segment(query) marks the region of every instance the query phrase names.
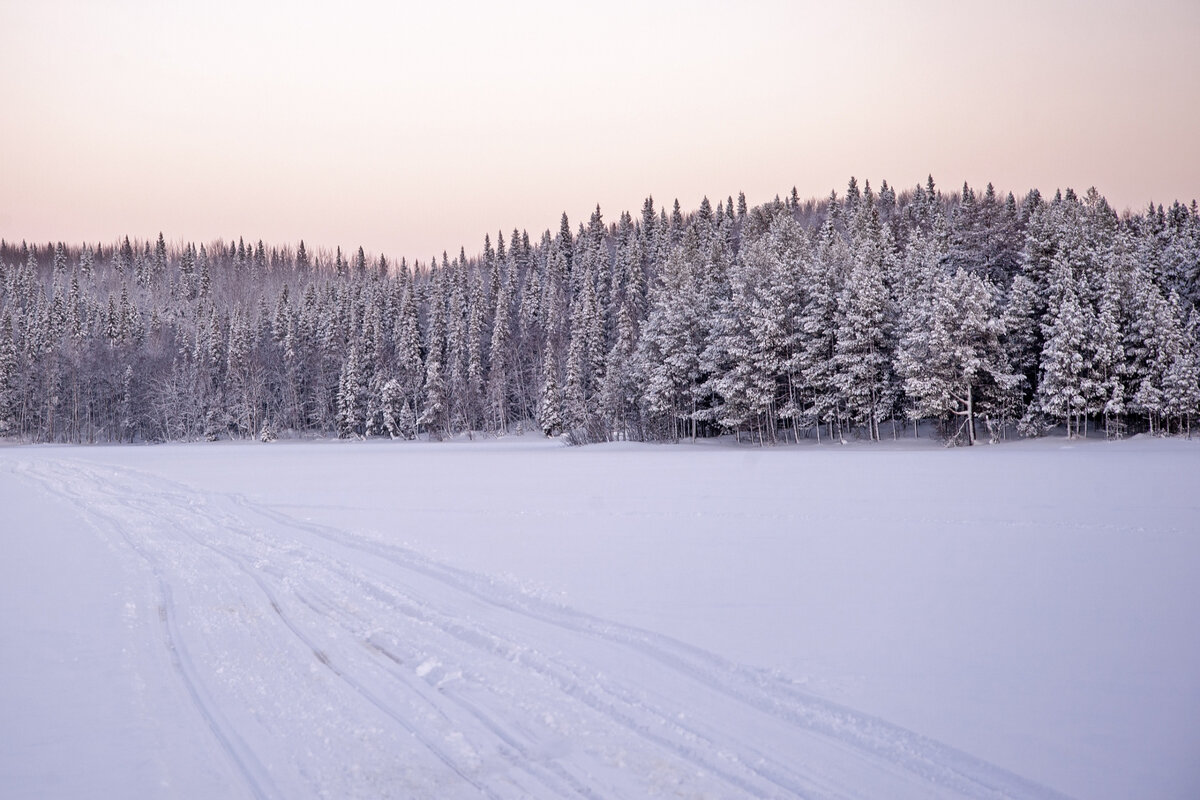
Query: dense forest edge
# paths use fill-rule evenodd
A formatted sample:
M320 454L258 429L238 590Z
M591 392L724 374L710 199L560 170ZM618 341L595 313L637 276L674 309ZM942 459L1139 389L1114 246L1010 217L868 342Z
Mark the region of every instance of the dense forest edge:
M797 194L749 209L743 195L684 214L677 200L670 211L647 199L641 211L606 223L599 208L573 231L565 213L556 231L485 236L482 253L410 263L364 253L322 252L229 240L201 244L123 239L108 245L0 242L0 435L14 441L86 443L325 436L439 440L462 434L497 435L533 429L577 443L617 440L667 441L729 434L762 444L815 439L912 437L923 427L956 445L1062 431L1066 436L1190 435L1192 418L1200 409L1200 215L1195 201L1118 214L1097 191L999 196L992 188L943 193L931 179L899 194L884 181L877 193L852 178L843 195L801 202Z

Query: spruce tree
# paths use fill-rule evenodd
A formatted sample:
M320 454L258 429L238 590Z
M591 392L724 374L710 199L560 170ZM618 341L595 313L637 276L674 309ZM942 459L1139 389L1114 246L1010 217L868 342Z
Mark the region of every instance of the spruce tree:
M339 380L337 399L337 431L340 438L361 437L365 435L366 419L367 383L363 373L360 353L358 345L352 345L343 366Z
M1049 323L1044 326L1045 343L1040 363L1037 402L1039 410L1051 417L1063 420L1068 438L1080 433L1080 424L1087 409L1086 384L1091 366L1085 358L1085 346L1088 329L1085 314L1073 279L1064 259L1058 258L1056 262L1054 282L1058 298Z
M816 427L819 440L821 424L841 424L841 404L836 380L837 372L836 362L838 319L838 298L842 291L849 254L844 241L835 228L836 214L831 214L827 219L805 276L806 296L798 321L802 335L800 347L794 358L796 371L800 376L800 391L805 423Z
M0 322L0 435L12 435L18 432L19 425L18 410L19 384L17 349L13 332L13 323L11 314L6 312Z
M701 393L701 355L706 345L704 329L705 313L709 300L705 295L697 271L679 247L669 254L651 297L651 309L643 331L636 358L648 413L660 424L667 438L674 440L680 437L680 425L684 424L695 439L698 406Z
M552 348L546 348L542 371L542 386L540 400L538 404L538 423L544 434L548 437L557 436L563 430L563 420L561 408L562 403L559 387L558 369Z
M511 281L503 277L499 277L500 282L496 295L496 304L490 346L488 350L489 357L487 395L487 401L491 430L501 434L506 433L509 413L510 370L512 341L511 330Z
M834 361L836 372L835 381L840 397L851 421L866 426L869 438L880 440L879 421L890 416L895 398L894 376L892 370L893 347L892 330L894 314L893 304L884 277L884 250L877 234L877 214L874 209L864 207L864 215L872 215L872 219L864 224L854 243L854 260L838 300L838 322Z

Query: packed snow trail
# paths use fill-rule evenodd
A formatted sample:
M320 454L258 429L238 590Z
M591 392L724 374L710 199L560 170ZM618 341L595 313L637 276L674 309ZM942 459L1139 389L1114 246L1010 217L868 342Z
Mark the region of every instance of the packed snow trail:
M138 471L65 459L17 461L15 471L75 506L103 536L133 553L156 587L163 647L194 708L194 722L210 731L245 797L623 797L663 795L703 797L1058 797L1043 787L908 730L803 693L784 677L742 666L648 631L612 623L522 594L489 579L426 559L410 550L292 517L238 495L202 491Z

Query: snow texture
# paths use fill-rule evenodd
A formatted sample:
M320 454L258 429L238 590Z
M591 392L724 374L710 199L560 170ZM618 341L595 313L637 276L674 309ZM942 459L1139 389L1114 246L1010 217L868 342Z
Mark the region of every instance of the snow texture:
M835 797L1188 798L1200 796L1200 697L1198 445L1183 440L1037 441L950 451L925 443L748 449L718 445L562 447L537 437L471 444L303 443L0 448L4 554L0 578L0 793L7 798L60 797Z

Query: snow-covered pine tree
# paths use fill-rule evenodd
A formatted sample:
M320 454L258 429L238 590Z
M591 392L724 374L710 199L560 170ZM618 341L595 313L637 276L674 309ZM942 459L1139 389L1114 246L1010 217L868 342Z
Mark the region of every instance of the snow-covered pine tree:
M477 272L472 272L469 280L466 355L466 377L465 390L466 394L463 404L468 431L482 429L484 422L486 376L484 362L484 320L485 312L482 282Z
M1037 381L1042 336L1041 329L1041 318L1038 309L1037 287L1026 274L1017 274L1013 281L1008 294L1008 302L1002 311L1002 327L1005 332L1003 340L1007 357L1013 370L1021 379L1018 405L1023 408L1030 404Z
M1087 384L1093 367L1087 360L1086 343L1088 331L1088 323L1072 273L1063 256L1055 256L1055 264L1052 279L1053 291L1056 301L1050 312L1050 320L1044 327L1044 347L1041 357L1036 402L1040 411L1051 417L1063 420L1068 438L1081 433L1081 423L1087 408Z
M1110 272L1107 277L1098 313L1093 316L1093 329L1088 336L1094 357L1094 371L1095 375L1094 400L1088 411L1103 414L1106 438L1120 438L1124 433L1124 427L1121 421L1125 413L1125 394L1123 377L1127 370L1126 357L1121 326L1121 299L1120 288L1115 276Z
M663 436L671 440L680 438L682 425L686 425L690 436L696 436L696 414L701 393L701 369L700 358L705 346L704 320L709 299L705 296L695 267L685 256L682 247L671 251L658 276L658 281L651 293L649 316L643 329L636 357L637 369L648 414Z
M836 202L823 228L805 277L806 297L797 324L802 334L801 345L794 359L794 370L800 377L800 393L805 423L814 426L820 440L822 425L830 425L831 436L835 425L840 427L842 419L840 398L836 381L837 372L835 362L838 321L838 300L844 284L850 254L845 242L836 229Z
M440 440L449 434L450 414L448 403L445 369L443 360L447 349L446 342L447 316L445 290L446 275L444 270L434 281L429 310L429 330L425 363L424 402L418 421L427 431L431 440Z
M537 410L539 427L547 437L557 436L563 429L562 401L559 386L558 368L555 357L553 348L547 347L545 351L542 372L542 388Z
M339 380L337 399L337 431L340 438L365 437L366 420L367 384L362 367L362 361L358 344L353 343L344 363Z
M894 345L892 334L895 311L884 277L884 261L886 254L879 232L878 215L874 208L864 204L862 216L870 215L871 219L857 224L851 268L838 299L838 324L834 358L836 387L851 422L866 426L869 439L880 440L879 422L891 416L896 396L895 380L892 365Z
M761 341L763 307L756 289L766 284L772 256L765 236L746 248L731 274L731 294L720 299L707 333L706 346L701 358L701 371L708 376L706 393L713 395L713 404L706 417L739 435L748 427L756 432L760 443L773 441L777 426L774 400L775 378L783 371L781 363L772 371L766 357L776 349L772 340Z
M953 275L938 274L922 320L929 326L924 336L914 327L910 327L900 349L898 367L904 378L904 389L912 406L912 416L959 421L946 431L950 440L974 444L978 438L976 420L981 414L1002 424L1010 413L1011 400L1019 379L1012 371L1001 343L1002 325L996 302L997 291L988 279L959 267Z
M17 349L14 336L11 312L6 312L0 322L0 436L10 436L20 431L19 411L19 397Z
M394 439L402 437L401 426L401 417L406 404L405 394L402 386L397 379L391 378L381 386L379 404L383 430L390 438Z
M1170 364L1162 380L1164 414L1169 418L1174 418L1179 432L1191 438L1191 420L1200 410L1200 361L1197 313L1195 307L1190 308L1185 319L1179 319L1180 298L1173 292L1168 302L1179 324L1170 326L1171 333L1178 331L1178 336L1172 335Z
M486 398L490 428L501 435L506 434L509 414L510 368L512 343L511 328L512 280L506 275L500 274L496 277L499 282L496 290L491 341L488 350L489 359Z
M618 440L627 440L642 437L637 411L638 390L635 381L634 361L637 341L637 333L629 302L621 305L617 318L617 338L606 359L606 367L601 388L600 411L607 424L611 438Z
M938 293L946 278L942 264L945 256L944 239L917 226L912 228L896 285L896 290L900 311L897 330L896 371L903 383L906 405L905 414L915 422L914 432L919 435L920 421L931 417L938 418L946 413L943 388L929 367L934 349L943 345L939 338L944 335L944 328L935 329L935 312L938 307ZM918 193L925 191L918 185Z

